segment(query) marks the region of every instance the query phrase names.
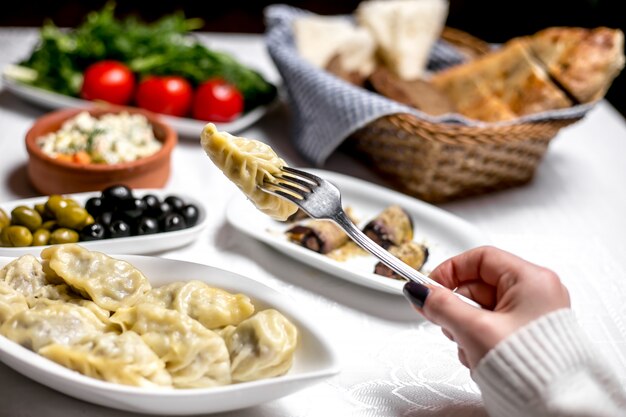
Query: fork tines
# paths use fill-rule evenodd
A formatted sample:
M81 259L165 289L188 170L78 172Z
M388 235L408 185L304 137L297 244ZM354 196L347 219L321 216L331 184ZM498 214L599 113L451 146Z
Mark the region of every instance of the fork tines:
M282 173L282 177L286 176L295 180L298 180L302 182L306 182L311 185L320 185L321 179L313 174L286 166L281 167Z
M287 167L283 167L281 173L274 175L273 181L265 181L263 187L281 195L286 194L297 198L302 199L308 194L313 192L313 188L319 185L319 183L313 175L294 169Z

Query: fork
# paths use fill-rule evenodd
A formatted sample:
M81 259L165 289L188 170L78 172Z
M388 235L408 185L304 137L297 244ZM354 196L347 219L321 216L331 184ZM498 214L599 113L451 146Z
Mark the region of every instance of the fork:
M443 286L417 270L412 268L377 244L356 227L344 212L341 201L341 194L338 188L328 181L305 171L284 166L279 174L274 174L273 180L265 180L258 188L267 193L290 201L301 209L312 218L330 220L342 228L352 240L362 248L375 256L398 274L414 282L443 288ZM476 302L458 293L452 292L461 300L477 308L482 308Z

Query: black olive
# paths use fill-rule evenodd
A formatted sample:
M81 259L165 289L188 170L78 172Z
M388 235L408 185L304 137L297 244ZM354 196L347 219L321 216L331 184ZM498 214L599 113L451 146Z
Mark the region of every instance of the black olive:
M146 216L155 218L160 219L173 212L172 208L169 203L163 201L159 203L159 204L156 208L152 209L147 209L144 213Z
M114 185L116 186L111 186L103 190L100 197L104 200L104 204L110 208L117 208L122 207L125 202L133 198L132 190L128 187L124 185Z
M185 220L181 214L175 213L170 213L165 216L160 222L160 230L163 232L167 232L179 230L186 228Z
M170 195L163 200L168 203L172 208L173 212L178 212L185 206L185 202L179 197L178 196Z
M161 202L158 197L152 194L147 194L142 197L142 199L146 204L146 212L156 211L158 208Z
M188 204L183 207L179 212L185 220L187 227L192 227L197 223L199 216L199 211L196 206L192 204Z
M137 235L141 235L154 234L159 232L159 226L158 222L155 218L149 217L142 217L137 220L137 222L135 230Z
M82 228L80 232L80 241L90 241L104 239L106 236L106 228L102 224L98 223L93 223Z
M108 211L101 213L96 219L96 223L100 223L101 224L106 228L108 228L111 224L113 220L113 212Z
M139 217L143 214L147 207L145 201L139 198L132 198L132 199L125 201L120 209L122 210L125 217L129 219L135 219Z
M131 228L128 223L122 220L115 220L110 224L109 229L109 236L112 238L126 237L131 235Z
M105 205L103 199L99 197L92 197L87 200L85 204L85 208L88 212L90 214L95 218L101 215L105 210Z

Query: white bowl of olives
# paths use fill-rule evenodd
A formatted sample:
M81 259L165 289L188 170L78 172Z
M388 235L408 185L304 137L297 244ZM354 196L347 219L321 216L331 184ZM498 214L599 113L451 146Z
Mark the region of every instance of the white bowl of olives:
M0 204L0 256L17 256L28 253L37 255L44 246L66 243L79 243L93 250L132 254L148 254L183 246L194 240L206 224L207 216L200 202L188 195L174 194L158 189L131 189L122 185L115 185L98 192L93 192L47 196L11 201Z

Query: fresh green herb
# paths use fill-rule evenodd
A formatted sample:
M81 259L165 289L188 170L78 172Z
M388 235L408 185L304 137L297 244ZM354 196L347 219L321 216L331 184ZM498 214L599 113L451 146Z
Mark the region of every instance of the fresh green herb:
M89 133L87 138L86 147L86 151L89 153L93 152L94 141L95 137L102 134L106 132L105 129L100 128L96 128L90 132Z
M90 13L84 22L78 27L69 31L61 30L48 20L41 29L41 39L29 58L19 64L36 71L37 77L27 82L35 86L77 97L81 88L84 70L92 63L106 59L117 60L126 64L140 77L148 75L176 75L184 77L195 85L214 77L221 77L234 84L243 93L246 110L271 101L276 96L276 88L257 72L241 64L228 54L209 49L189 33L203 25L201 19L188 19L180 12L169 15L153 23L145 23L131 17L123 20L114 17L114 3L108 3L102 10Z

